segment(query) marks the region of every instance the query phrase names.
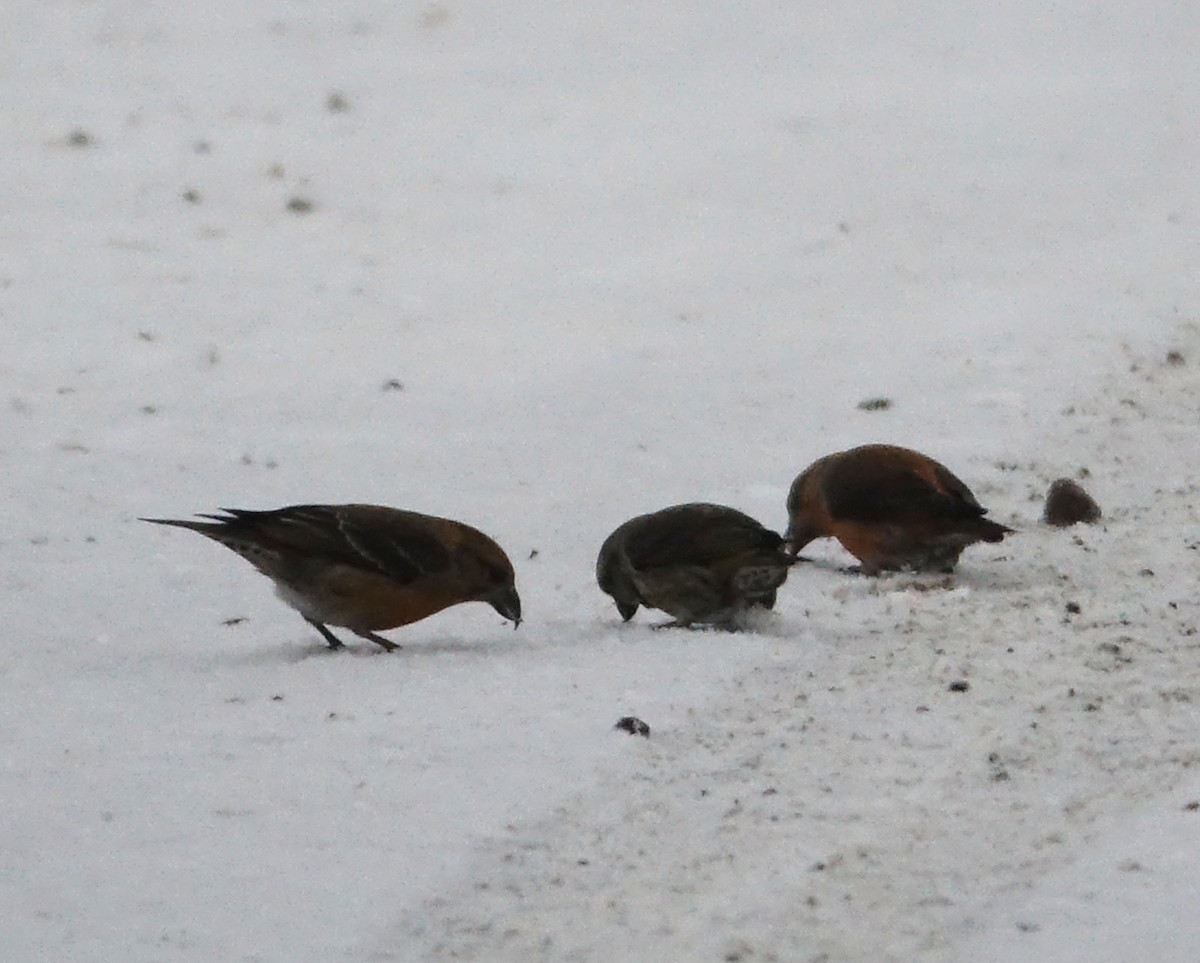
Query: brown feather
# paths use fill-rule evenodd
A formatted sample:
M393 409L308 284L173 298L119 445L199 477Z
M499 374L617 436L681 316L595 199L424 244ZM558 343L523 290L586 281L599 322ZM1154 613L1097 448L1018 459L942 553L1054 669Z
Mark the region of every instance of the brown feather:
M963 548L977 541L999 542L1011 529L982 517L986 512L966 485L944 465L916 451L889 445L867 445L819 458L795 479L789 493L789 548L794 554L815 538L836 537L868 573L897 568L952 570Z
M772 608L776 590L786 578L790 560L783 550L781 537L743 513L727 507L703 503L691 503L636 517L619 526L603 543L597 561L597 579L601 589L612 596L622 617L627 621L641 605L669 612L681 626L696 623L732 625L748 607Z
M344 626L388 649L396 646L374 632L410 624L455 604L483 600L517 624L520 620L520 602L510 559L494 541L477 529L453 520L374 505L344 505L302 505L267 511L224 509L225 515L205 515L206 521L159 519L143 520L193 530L237 552L276 583L278 594L321 631L333 648L337 642L325 625Z

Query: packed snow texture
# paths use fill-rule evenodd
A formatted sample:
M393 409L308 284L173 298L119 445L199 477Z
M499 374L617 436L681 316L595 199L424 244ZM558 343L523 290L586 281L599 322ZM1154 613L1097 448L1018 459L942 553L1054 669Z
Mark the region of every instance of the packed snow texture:
M10 641L0 659L0 959L16 961L883 961L1194 963L1200 940L1200 735L1197 626L1200 253L1200 8L1184 4L839 4L231 2L17 1L5 6L0 309L5 523L0 545ZM814 544L755 633L655 631L652 613L623 626L591 571L602 538L628 516L693 499L730 504L782 530L787 485L816 456L870 440L915 446L949 465L1016 536L967 551L954 578L851 576L837 544ZM364 643L333 654L242 560L216 545L136 518L355 500L461 518L494 536L513 558L527 618L516 633L485 605L464 605L394 633L399 653ZM1055 530L1039 522L1046 487L1062 475L1079 479L1105 509L1100 524ZM649 739L612 728L626 714L650 724Z

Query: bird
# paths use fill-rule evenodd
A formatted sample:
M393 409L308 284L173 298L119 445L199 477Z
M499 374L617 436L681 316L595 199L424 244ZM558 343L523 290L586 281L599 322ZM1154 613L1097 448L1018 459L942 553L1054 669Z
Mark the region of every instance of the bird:
M859 572L873 576L883 571L905 569L927 572L952 572L963 549L977 541L996 543L1015 530L983 517L987 510L981 506L967 486L945 466L918 451L886 444L870 444L823 456L798 475L791 486L787 500L789 524L786 534L787 550L794 556L813 539L834 536L860 562Z
M785 582L792 560L784 550L782 537L736 509L708 503L689 503L670 507L628 520L611 533L603 543L596 562L596 576L600 589L612 597L623 620L628 622L641 606L663 610L674 619L655 628L682 627L703 624L739 629L742 615L750 608L772 609L776 600L776 589Z
M401 646L376 633L416 622L451 606L470 601L484 601L517 627L521 621L521 604L510 559L498 544L478 529L454 520L371 504L298 505L269 510L219 509L223 514L201 514L198 520L145 518L141 521L193 530L233 550L274 581L277 595L319 632L331 650L345 647L328 626L342 627L390 652Z

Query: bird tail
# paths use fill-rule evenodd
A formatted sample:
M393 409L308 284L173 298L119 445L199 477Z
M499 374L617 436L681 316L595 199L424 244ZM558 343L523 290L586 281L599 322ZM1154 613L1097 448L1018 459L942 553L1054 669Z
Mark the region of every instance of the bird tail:
M199 517L208 521L149 518L138 518L142 521L163 525L189 529L210 537L218 537L227 531L226 519L221 516L209 515L203 515Z
M982 541L990 543L1000 543L1006 535L1013 533L1017 530L985 518L980 518L977 523L978 527L977 531Z

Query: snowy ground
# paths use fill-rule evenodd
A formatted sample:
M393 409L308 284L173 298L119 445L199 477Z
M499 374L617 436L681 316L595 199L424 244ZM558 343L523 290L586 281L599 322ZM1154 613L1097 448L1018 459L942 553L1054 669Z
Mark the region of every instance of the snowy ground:
M1195 961L1200 845L1196 579L1200 538L1195 444L1200 356L1200 112L1194 59L1200 12L1147 3L1069 11L1026 0L1002 7L736 4L233 3L74 2L6 5L0 67L9 113L0 147L0 371L6 391L0 454L8 494L0 566L11 640L0 662L0 957L9 961L640 960ZM779 527L791 477L819 454L871 439L910 444L945 460L1018 536L968 553L952 585L844 576L835 546L795 573L757 634L652 633L644 616L624 628L592 580L593 555L607 532L630 515L692 498L727 502ZM528 619L515 633L484 606L460 607L397 634L404 651L331 653L243 562L213 544L134 519L305 501L372 501L458 517L493 534L514 558ZM1080 472L1107 512L1104 525L1060 533L1036 522L1049 480ZM611 729L630 712L653 726L647 741ZM886 412L855 407L875 395L894 400Z

